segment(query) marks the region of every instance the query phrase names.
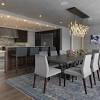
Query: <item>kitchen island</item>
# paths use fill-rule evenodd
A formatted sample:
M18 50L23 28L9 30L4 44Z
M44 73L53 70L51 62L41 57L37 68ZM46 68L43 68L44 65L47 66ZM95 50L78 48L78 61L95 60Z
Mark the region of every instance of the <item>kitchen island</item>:
M45 50L41 48L45 48L46 51L47 49L47 54L49 54L50 53L49 48L50 47L40 46L7 46L5 49L6 54L6 58L5 62L6 60L5 68L5 72L14 71L16 70L16 63L19 71L22 69L24 69L29 70L31 67L31 72L33 70L34 72L35 64L35 54L39 53L40 51ZM27 50L27 52L25 56L19 56L25 51L22 51L21 47L22 48L26 48ZM17 53L18 48L20 48L21 50L20 49L21 54L19 55L17 63L16 62L16 57L18 56Z

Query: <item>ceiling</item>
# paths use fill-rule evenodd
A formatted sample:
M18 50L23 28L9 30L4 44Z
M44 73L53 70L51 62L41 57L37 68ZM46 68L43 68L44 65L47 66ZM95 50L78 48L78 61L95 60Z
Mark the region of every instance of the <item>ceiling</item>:
M13 14L12 16L12 13L4 12L3 10L3 13L0 9L0 27L4 27L17 29L30 30L38 31L51 30L59 28L57 26L46 22L44 23L43 21L35 20L20 16L15 15Z
M72 13L71 15L68 11L64 10L71 7L76 7L91 17L88 20L89 23L92 24L100 24L100 0L1 0L3 1L4 1L6 5L5 6L1 6L0 4L0 9L3 10L9 11L17 14L26 16L32 18L34 18L45 21L59 25L61 25L66 26L68 21L68 19L70 19L72 15ZM42 18L39 17L40 13L42 16ZM0 0L0 2L2 1Z

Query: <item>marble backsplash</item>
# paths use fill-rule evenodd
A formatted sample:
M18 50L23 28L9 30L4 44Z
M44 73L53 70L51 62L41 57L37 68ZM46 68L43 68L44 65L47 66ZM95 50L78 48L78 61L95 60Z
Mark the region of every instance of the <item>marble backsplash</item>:
M0 46L7 46L12 45L10 46L14 45L14 38L10 38L2 37L0 39Z
M15 42L14 38L12 38L0 37L0 46L26 46L27 43L19 43L21 42L17 43Z

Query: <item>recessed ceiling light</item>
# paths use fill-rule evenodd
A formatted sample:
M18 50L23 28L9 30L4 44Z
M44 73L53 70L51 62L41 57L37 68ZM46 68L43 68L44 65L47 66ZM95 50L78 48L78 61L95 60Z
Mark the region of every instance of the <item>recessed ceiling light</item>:
M48 27L49 27L49 25L45 25Z
M8 18L10 18L9 14L7 17Z
M68 1L62 1L61 4L62 6L67 5L68 5Z
M36 24L39 25L38 21Z
M42 15L40 13L39 17L42 18Z
M3 2L0 4L3 6L5 6L5 3Z
M25 23L27 20L24 20Z
M0 17L3 18L2 14Z

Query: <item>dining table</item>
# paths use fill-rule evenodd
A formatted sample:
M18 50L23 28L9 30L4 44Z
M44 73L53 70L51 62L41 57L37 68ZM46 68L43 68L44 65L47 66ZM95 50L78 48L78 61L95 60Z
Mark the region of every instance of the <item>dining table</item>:
M61 69L61 73L62 71L61 76L63 79L64 77L64 70L71 67L75 67L76 66L71 65L73 66L70 66L70 64L75 63L81 61L83 61L84 57L84 55L73 55L69 56L66 54L64 54L62 55L48 56L48 58L47 58L49 63L59 64L58 65L57 69L58 68ZM70 80L70 75L66 75L67 80Z
M61 69L62 73L61 72L61 77L64 78L64 73L63 73L65 69L72 67L76 67L74 66L69 66L70 64L75 63L81 61L82 62L84 58L85 55L73 55L69 56L66 54L61 55L49 56L48 55L48 59L47 57L49 63L52 63L60 65L56 68L58 68ZM70 75L66 75L67 80L70 80Z
M52 63L60 65L56 68L62 69L61 70L62 74L61 72L61 77L64 78L64 70L69 68L72 67L76 67L80 64L82 64L85 57L85 55L90 54L92 53L90 52L86 52L88 53L81 54L67 55L68 54L58 55L52 56L48 56L48 58L47 58L49 63ZM70 80L70 78L71 80L70 75L66 75L67 80Z
M48 62L53 63L67 65L65 64L70 64L77 61L82 61L84 59L84 55L73 55L69 56L65 54L63 55L58 55L52 56L48 56Z

